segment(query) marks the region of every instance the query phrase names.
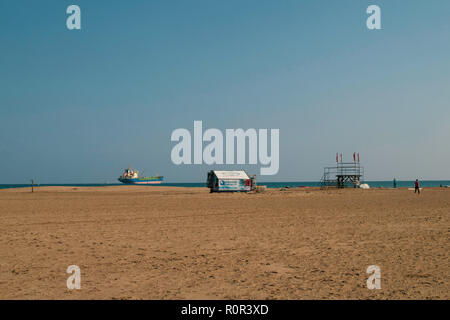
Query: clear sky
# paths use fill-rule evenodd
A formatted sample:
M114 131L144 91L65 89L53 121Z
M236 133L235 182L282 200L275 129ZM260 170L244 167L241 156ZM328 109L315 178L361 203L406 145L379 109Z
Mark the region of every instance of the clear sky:
M1 0L0 8L0 183L28 183L32 177L40 183L66 183L113 182L128 165L144 170L147 175L157 173L165 176L167 182L200 182L206 180L207 165L172 165L170 135L175 128L186 128L193 132L193 120L202 120L204 128L232 129L237 128L280 128L280 169L278 175L262 177L266 181L315 181L320 179L324 166L334 164L336 152L342 152L349 162L354 151L359 152L366 172L366 180L419 179L450 179L450 0L418 1L396 0L382 1L348 0L330 1L284 0L100 1L71 0L37 1ZM381 7L382 30L368 30L366 8L373 3ZM71 3L81 7L81 30L68 30L66 9ZM243 166L251 173L259 173L259 166ZM236 170L242 166L220 166Z

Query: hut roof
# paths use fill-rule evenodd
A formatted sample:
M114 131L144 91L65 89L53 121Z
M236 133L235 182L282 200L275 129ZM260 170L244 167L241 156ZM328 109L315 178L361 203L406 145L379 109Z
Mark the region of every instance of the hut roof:
M213 171L217 178L223 180L245 179L250 179L245 171Z

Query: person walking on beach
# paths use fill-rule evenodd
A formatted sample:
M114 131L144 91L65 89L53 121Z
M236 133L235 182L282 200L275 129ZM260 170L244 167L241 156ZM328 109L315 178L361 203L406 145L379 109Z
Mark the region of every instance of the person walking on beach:
M417 191L419 195L420 193L420 191L419 182L417 178L415 181L415 194Z

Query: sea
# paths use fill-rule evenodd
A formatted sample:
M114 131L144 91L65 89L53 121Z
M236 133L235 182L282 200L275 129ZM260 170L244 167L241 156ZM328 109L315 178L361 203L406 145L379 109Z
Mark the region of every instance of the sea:
M257 185L264 185L270 188L282 188L287 187L291 188L300 187L320 187L320 181L292 182L268 182L258 181ZM75 183L68 183L64 184L35 184L35 186L59 186L82 187L119 186L124 186L124 184L118 183L87 183L83 184ZM450 187L450 180L420 180L420 186L425 188L430 187ZM157 185L138 185L141 186L145 186L155 188L162 186L185 187L206 187L206 183L202 182L196 183L164 183ZM393 180L389 181L363 181L372 188L393 188ZM0 184L0 189L14 188L31 187L31 184ZM414 187L414 181L397 181L397 188L410 187Z

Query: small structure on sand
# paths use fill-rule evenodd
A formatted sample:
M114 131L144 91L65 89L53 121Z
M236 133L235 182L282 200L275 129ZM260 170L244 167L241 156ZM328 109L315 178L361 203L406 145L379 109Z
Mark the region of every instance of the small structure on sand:
M321 187L335 187L339 188L350 187L359 187L364 180L364 168L360 164L359 152L356 159L356 152L353 155L353 162L342 162L342 153L339 162L338 159L338 154L336 154L336 165L331 167L324 167L324 172L323 176L321 180Z
M207 181L207 187L210 188L210 192L249 192L256 189L256 176L250 176L244 171L222 171L212 170L208 172Z

